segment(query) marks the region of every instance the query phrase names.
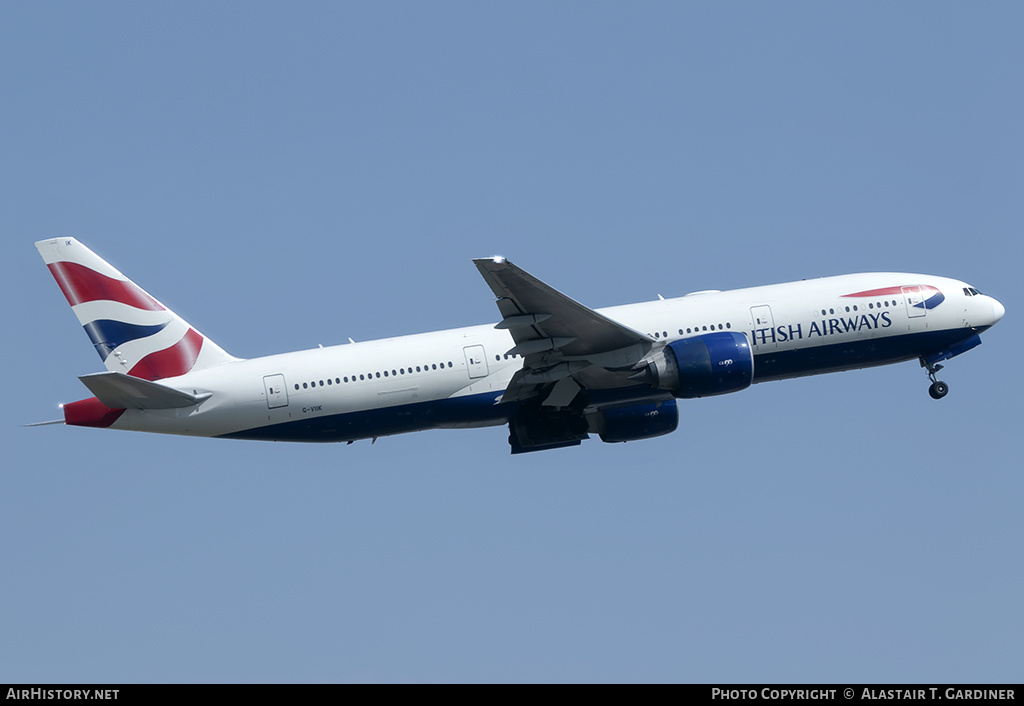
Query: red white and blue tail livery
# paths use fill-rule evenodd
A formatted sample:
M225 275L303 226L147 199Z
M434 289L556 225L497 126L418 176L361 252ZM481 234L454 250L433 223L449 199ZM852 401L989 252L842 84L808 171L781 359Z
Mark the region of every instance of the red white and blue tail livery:
M76 316L88 335L108 371L118 372L148 380L178 377L195 370L230 363L236 360L93 252L72 237L39 241L36 246Z
M678 400L737 392L757 382L919 360L931 380L930 395L939 400L949 388L935 377L941 362L980 345L980 334L1002 319L1004 306L967 283L943 277L902 273L862 273L728 291L703 291L682 297L600 309L589 309L499 256L473 261L494 296L501 320L497 323L248 359L230 355L78 241L67 236L35 244L107 370L79 377L94 396L63 406L65 424L223 438L318 442L353 441L421 430L508 425L511 451L518 453L576 445L594 433L607 443L637 440L668 434L678 426Z

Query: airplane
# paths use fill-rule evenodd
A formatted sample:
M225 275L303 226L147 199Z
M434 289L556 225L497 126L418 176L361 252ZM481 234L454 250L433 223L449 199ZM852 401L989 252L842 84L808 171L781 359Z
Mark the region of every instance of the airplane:
M597 309L587 308L500 256L472 260L494 296L502 320L494 323L246 359L235 358L74 238L40 240L36 246L107 369L79 377L93 396L61 407L66 425L233 439L305 442L349 442L423 430L508 425L511 454L579 445L592 434L609 443L648 439L671 433L679 424L677 400L733 393L762 382L918 360L928 374L931 398L942 399L950 388L935 377L944 362L981 344L980 334L1003 318L1004 306L965 282L938 276L901 273L860 273L726 291L697 291L682 297Z

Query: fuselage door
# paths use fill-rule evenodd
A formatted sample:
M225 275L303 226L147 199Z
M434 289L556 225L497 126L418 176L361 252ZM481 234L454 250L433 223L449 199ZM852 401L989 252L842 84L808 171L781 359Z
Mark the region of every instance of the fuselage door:
M926 308L924 304L925 295L921 290L921 286L906 286L901 288L906 299L909 317L924 317L926 313Z
M467 346L464 349L470 379L485 377L488 373L488 368L483 345L477 345L475 346Z
M264 383L268 408L275 408L287 406L288 402L287 392L285 384L284 376L280 374L264 376Z
M751 315L753 323L752 331L754 340L752 342L758 349L773 348L777 346L775 329L773 315L770 306L766 305L751 307Z

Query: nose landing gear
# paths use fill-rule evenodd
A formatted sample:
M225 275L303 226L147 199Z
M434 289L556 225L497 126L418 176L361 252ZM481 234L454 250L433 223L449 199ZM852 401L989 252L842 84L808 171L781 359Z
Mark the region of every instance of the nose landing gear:
M949 391L949 387L947 383L937 380L936 373L943 369L942 365L927 362L923 357L921 363L923 367L926 367L931 384L928 391L931 398L937 400L941 399L947 395Z
M935 400L941 399L948 393L949 389L948 384L942 381L934 381L929 388L929 395Z

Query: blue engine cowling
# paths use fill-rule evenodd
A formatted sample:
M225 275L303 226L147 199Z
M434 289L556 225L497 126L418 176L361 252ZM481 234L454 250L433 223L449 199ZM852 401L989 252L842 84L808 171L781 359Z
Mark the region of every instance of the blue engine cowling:
M680 339L667 344L656 358L643 370L634 377L645 381L655 387L670 391L676 398L693 398L725 394L745 389L753 382L753 355L749 344L744 334L733 332L716 332L694 337Z
M615 443L652 438L674 432L678 424L678 410L674 399L661 402L602 410L602 420L600 432L601 440L608 443Z

